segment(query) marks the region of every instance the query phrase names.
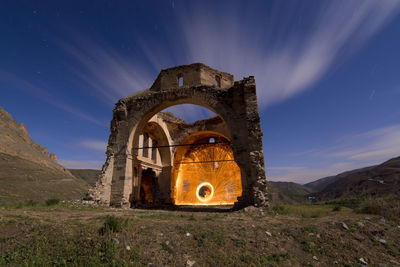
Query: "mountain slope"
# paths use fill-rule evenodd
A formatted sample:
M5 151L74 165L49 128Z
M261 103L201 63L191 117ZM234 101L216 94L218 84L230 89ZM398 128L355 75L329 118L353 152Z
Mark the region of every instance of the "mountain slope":
M396 197L400 196L400 156L387 161L379 165L340 174L336 176L335 181L326 186L323 190L318 193L318 199L322 200L326 200L340 198L357 198L369 196L386 196L391 195Z
M307 195L314 192L314 190L296 183L290 182L274 182L270 182L270 190L271 198L273 202L279 202L291 204L296 204L303 203L307 201Z
M56 155L48 153L46 148L32 141L24 125L16 122L5 110L0 107L0 204L8 204L30 200L41 201L49 198L70 199L74 199L82 197L87 190L88 184L84 181L75 177L67 170L62 166L58 164Z
M101 170L91 169L67 169L76 177L82 179L87 182L90 186L94 186L95 185L98 178L101 173Z

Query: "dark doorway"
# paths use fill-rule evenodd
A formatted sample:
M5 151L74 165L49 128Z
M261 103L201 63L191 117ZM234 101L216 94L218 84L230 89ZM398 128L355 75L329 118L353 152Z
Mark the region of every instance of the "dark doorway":
M150 168L149 168L142 171L141 182L140 193L140 197L141 201L143 204L148 203L157 203L158 195L158 180L156 176L156 173Z

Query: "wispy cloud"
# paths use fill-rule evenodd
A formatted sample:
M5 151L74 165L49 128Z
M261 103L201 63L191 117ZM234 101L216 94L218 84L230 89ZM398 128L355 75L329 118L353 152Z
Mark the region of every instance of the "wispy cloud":
M82 37L77 37L74 43L68 43L62 40L57 43L71 56L79 63L83 70L73 71L76 75L94 89L98 91L107 101L112 103L116 102L119 98L127 96L141 90L149 88L155 78L149 71L145 70L144 66L137 63L136 59L116 52L110 47L99 45Z
M60 164L66 168L69 169L101 169L102 166L104 162L102 161L83 161L67 160L59 159L58 162Z
M395 0L380 1L366 0L364 1L319 1L320 7L316 12L309 13L299 17L291 16L291 12L296 6L289 7L283 2L269 13L266 11L262 18L252 17L257 23L249 26L243 18L247 11L248 5L241 10L236 10L232 8L218 9L218 16L203 6L194 6L195 12L177 11L182 14L181 23L187 48L189 61L201 61L218 68L232 72L239 78L245 75L254 74L256 78L259 98L262 108L272 103L282 101L295 95L311 87L335 67L335 63L342 62L353 52L358 49L372 36L380 30L384 24L399 12L400 2ZM296 27L300 20L307 20L309 24L313 26L309 32L301 32L301 27ZM287 11L285 17L282 16L282 10ZM288 34L293 26L296 31Z
M104 126L106 124L93 116L78 108L64 103L50 94L49 94L47 90L41 88L25 80L20 78L13 74L2 70L0 70L0 81L6 85L16 89L24 91L46 103L51 105L61 110L71 114L77 117L100 126Z
M314 149L306 151L303 153L292 154L291 156L296 157L298 156L310 158L312 162L317 163L323 161L327 163L321 164L317 167L309 166L277 166L267 167L267 175L271 180L280 181L291 181L301 183L309 182L322 177L333 175L346 171L358 168L364 167L381 163L391 158L400 156L400 124L396 124L360 133L350 134L340 139L340 144L332 145L322 149Z
M81 142L77 145L79 146L90 150L102 152L104 153L106 150L107 144L105 141L101 140L86 140Z

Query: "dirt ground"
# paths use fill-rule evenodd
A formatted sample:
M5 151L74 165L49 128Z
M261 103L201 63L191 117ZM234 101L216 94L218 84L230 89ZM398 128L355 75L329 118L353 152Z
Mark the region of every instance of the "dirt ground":
M29 265L38 266L77 266L81 265L102 266L400 266L400 220L390 220L378 216L354 213L351 209L343 208L336 212L331 206L290 206L283 215L257 209L249 209L233 212L198 212L132 209L128 210L105 208L77 207L66 205L58 205L49 207L0 208L0 265L11 266ZM110 230L106 227L109 223L116 226Z

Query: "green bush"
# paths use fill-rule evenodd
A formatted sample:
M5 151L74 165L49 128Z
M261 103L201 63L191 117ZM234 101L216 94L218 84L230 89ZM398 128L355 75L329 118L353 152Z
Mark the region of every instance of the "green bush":
M99 231L102 235L103 234L107 232L121 232L124 226L125 227L127 225L128 221L127 219L122 219L124 218L113 216L106 216L105 221L102 228L101 227Z
M341 206L339 205L335 205L332 209L332 211L340 211L341 210Z
M59 204L60 200L55 198L51 198L53 199L47 199L45 203L46 205L47 206L51 206Z
M271 209L272 210L274 214L288 214L288 211L286 207L285 206L285 205L277 203L278 204L273 205Z

